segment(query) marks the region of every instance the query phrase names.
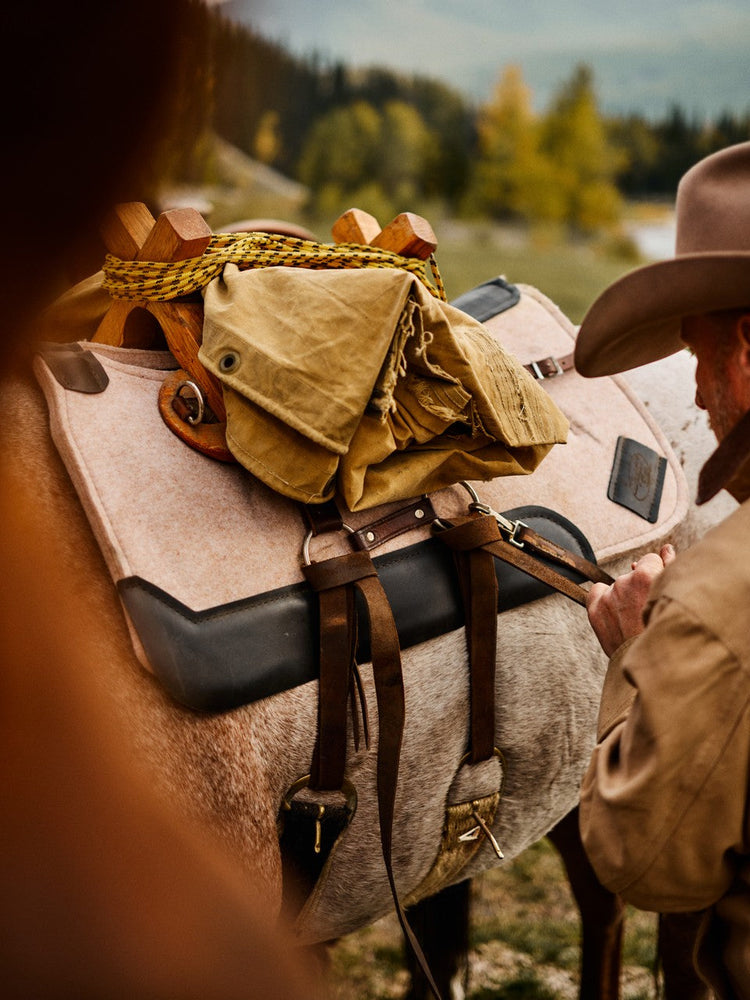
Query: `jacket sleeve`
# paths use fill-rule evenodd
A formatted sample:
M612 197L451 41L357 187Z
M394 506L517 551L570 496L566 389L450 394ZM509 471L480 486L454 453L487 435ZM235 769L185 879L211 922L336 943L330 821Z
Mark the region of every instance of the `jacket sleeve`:
M615 653L607 670L600 713L598 742L582 785L580 817L583 842L594 868L603 884L640 908L664 912L699 910L714 903L730 886L736 854L743 851L750 737L750 681L734 655L709 631L676 602L663 597L653 606L646 630Z

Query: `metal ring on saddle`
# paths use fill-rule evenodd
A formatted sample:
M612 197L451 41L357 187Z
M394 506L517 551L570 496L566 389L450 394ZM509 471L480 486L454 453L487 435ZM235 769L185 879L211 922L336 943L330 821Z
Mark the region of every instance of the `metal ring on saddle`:
M486 758L489 759L497 759L501 762L503 770L503 781L501 784L499 791L502 792L507 764L503 753L496 745L493 749L492 758ZM471 752L466 752L462 757L459 763L459 769L469 762L471 756ZM485 763L485 760L476 763Z
M315 534L311 529L305 537L302 548L302 552L304 563L307 566L311 565L310 550L310 544ZM354 534L354 528L345 523L342 523L342 529L349 534Z
M183 380L177 386L174 393L176 397L180 397L184 388L189 388L193 391L195 401L197 405L197 410L196 414L188 414L186 418L188 423L195 425L202 423L205 415L205 404L202 392L197 384L191 380Z
M481 831L487 839L495 853L500 860L504 860L504 855L499 845L490 828L482 818L474 803L472 814L476 820ZM501 781L498 793L501 799L505 783L507 767L504 755L498 747L493 747L493 757L488 759L497 759L501 762L502 768ZM471 755L468 751L461 759L459 765L459 769L465 764L469 762ZM458 839L470 839L470 834L476 831L470 831L469 834L465 834ZM484 763L487 761L481 761L477 763Z
M290 786L282 800L281 808L287 810L291 807L291 801L296 795L310 784L311 776L309 773L299 778ZM345 798L347 807L351 809L353 816L357 803L357 795L355 787L349 779L344 778L340 791Z
M341 787L338 791L344 798L347 815L345 823L345 828L350 824L356 811L358 798L355 787L348 779L344 778ZM309 785L311 778L311 774L306 774L298 779L290 786L282 800L280 808L280 814L292 811L292 801L297 794ZM315 826L315 840L313 849L315 854L321 854L322 830L322 821L327 807L319 802ZM335 790L330 790L335 794ZM279 826L280 831L283 826Z

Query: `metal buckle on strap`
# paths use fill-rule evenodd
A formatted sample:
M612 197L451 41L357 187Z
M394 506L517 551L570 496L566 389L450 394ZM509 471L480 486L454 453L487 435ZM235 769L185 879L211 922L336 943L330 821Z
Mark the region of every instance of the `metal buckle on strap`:
M513 521L496 511L487 504L480 501L478 495L472 486L467 481L462 481L461 485L465 488L472 498L469 509L485 515L493 516L497 522L500 529L507 537L507 541L520 549L524 549L524 542L519 539L520 532L528 526L521 520Z
M535 377L540 380L557 377L564 374L564 370L557 359L553 356L538 360L530 362L529 365ZM548 364L552 365L552 370L548 372L543 372L540 366Z
M298 793L309 786L311 775L306 774L295 781L287 791L281 802L281 816L285 812L289 812L292 807L292 801ZM357 795L355 787L349 780L345 778L339 791L344 798L349 824L355 813L357 806ZM313 849L315 854L320 854L322 846L322 821L327 807L322 803L317 803L317 814L315 822L315 837Z

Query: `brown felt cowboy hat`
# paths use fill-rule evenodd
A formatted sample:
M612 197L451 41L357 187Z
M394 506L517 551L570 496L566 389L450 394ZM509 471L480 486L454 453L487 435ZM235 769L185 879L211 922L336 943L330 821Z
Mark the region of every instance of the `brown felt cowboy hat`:
M684 175L678 188L676 204L676 254L673 258L639 268L610 285L591 306L581 325L575 351L575 365L581 374L591 377L614 374L663 358L681 349L680 326L682 317L750 305L750 142L729 147L700 161Z

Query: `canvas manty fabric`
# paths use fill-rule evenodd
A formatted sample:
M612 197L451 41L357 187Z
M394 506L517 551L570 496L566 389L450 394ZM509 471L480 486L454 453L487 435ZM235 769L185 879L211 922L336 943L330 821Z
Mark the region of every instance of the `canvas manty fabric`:
M435 297L412 275L393 269L311 270L283 267L242 271L232 264L207 287L201 362L223 382L227 413L227 442L239 462L277 492L307 503L323 502L337 492L352 511L434 490L464 479L479 480L532 472L554 444L566 440L567 421L546 393L477 321Z

